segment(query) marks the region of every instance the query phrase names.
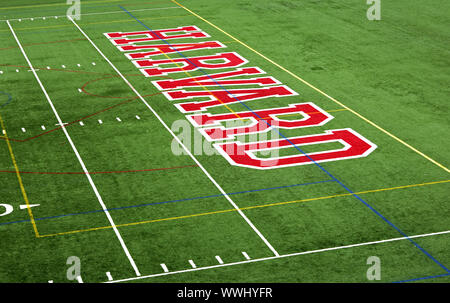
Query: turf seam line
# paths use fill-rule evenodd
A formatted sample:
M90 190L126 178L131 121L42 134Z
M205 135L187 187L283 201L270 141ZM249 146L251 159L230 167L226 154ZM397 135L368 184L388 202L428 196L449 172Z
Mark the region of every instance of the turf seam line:
M97 46L81 28L69 15L68 18L78 29L86 38L97 51L110 65L118 74L131 89L147 107L160 122L163 126L172 136L177 142L186 152L199 167L209 179L224 196L224 197L234 208L253 230L272 252L275 255L279 255L278 253L265 237L256 227L250 220L239 208L235 203L226 193L223 189L208 172L193 155L180 139L173 132L170 128L162 119L159 115L148 103L142 96L134 87L123 75L117 68L104 54Z
M450 172L448 168L418 150L404 141L394 135L363 116L342 103L311 84L272 60L262 54L246 44L207 20L180 4L175 0L171 0L171 1L206 23L223 33L247 48L269 62L276 66L290 75L303 83L321 94L337 104L341 106L357 116L366 122L402 144L420 155L434 164L440 167L446 171L446 172Z
M11 31L11 32L20 48L21 51L28 64L31 68L36 80L45 96L56 118L60 125L64 125L62 120L52 102L46 90L32 65L29 59L9 21L6 21ZM114 222L109 212L106 211L104 212L114 231L121 245L123 250L135 272L137 276L140 276L140 273L120 233L116 227ZM70 145L78 160L80 165L85 173L89 172L88 171L66 128L63 126L62 129ZM86 173L86 176L99 202L103 209L106 209L106 205L104 203L102 198L99 193L97 188L90 175Z
M271 128L276 130L279 135L280 135L295 148L308 158L317 166L331 178L335 180L339 184L367 207L384 221L401 234L405 237L416 247L421 251L428 257L447 272L450 272L448 268L442 264L416 242L408 237L408 235L390 221L378 211L351 190L321 165L290 140L278 129L274 128L267 120L263 119L256 113L246 104L240 100L232 94L224 87L213 78L203 69L198 67L195 63L190 60L182 53L175 48L166 40L157 33L155 32L132 14L126 10L122 5L117 5L122 9L127 12L130 17L131 17L150 31L155 35L162 41L173 49L181 56L188 61L193 65L197 67L199 71L200 71L214 82L242 105L249 110L256 116L261 119ZM176 1L172 0L174 2L178 4ZM346 109L350 110L349 108Z
M271 260L304 255L319 253L330 251L335 251L343 249L351 248L384 243L406 240L406 237L401 237L397 238L394 238L382 240L366 242L360 243L321 249L307 251L288 254L277 256L273 256L256 259L235 262L231 263L215 265L203 267L199 267L195 269L188 269L170 272L168 273L161 273L136 277L104 282L105 283L117 283L156 277L168 275L179 274L189 272L205 270L238 265L258 262ZM450 230L440 232L416 235L411 236L411 238L420 238L432 236L445 234L449 234Z

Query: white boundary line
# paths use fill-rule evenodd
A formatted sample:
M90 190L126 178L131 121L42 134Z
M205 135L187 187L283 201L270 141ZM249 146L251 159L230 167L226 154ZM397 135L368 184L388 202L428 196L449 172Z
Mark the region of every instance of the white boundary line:
M0 20L4 22L8 21L27 20L42 18L45 18L66 17L66 15L58 15L56 16L40 16L36 17L20 18L4 20ZM130 12L136 12L154 10L158 10L175 9L179 9L182 7L164 7L162 8L152 8L146 9L130 10ZM96 13L92 13L80 14L80 16L96 15L111 14L122 13L126 13L125 11L121 10L122 11L102 12Z
M146 101L141 95L113 64L103 53L96 45L71 17L66 17L75 25L84 36L93 46L98 52L111 66L139 98L147 107L167 130L187 153L204 173L222 194L236 210L242 217L261 239L274 254L275 256L279 256L278 252L274 248L262 234L242 211L235 203L215 180L185 146L180 140L172 131L157 113Z
M176 271L165 273L155 274L138 277L134 277L112 281L102 282L105 283L115 283L131 281L136 280L156 277L168 275L179 274L189 272L205 270L224 267L257 262L296 256L318 253L337 250L350 248L370 245L391 242L404 240L408 239L404 237L399 237L390 239L375 241L361 243L322 249L308 251L275 256L256 259L236 262L232 263L215 265L197 268ZM432 233L409 236L409 238L419 238L433 236L437 235L450 234L450 230L445 231Z
M90 175L81 157L70 136L50 98L48 94L31 63L10 23L6 21L21 51L33 73L49 104L56 118L61 126L64 133L78 160L93 190L99 202L111 225L119 241L135 272L137 276L140 276L140 273L133 259L112 218Z

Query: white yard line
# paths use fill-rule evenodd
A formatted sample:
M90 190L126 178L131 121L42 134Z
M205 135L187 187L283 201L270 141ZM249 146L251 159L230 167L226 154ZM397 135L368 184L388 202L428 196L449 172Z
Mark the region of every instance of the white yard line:
M66 15L59 15L57 16L41 16L26 18L21 18L4 20L0 20L4 22L9 21L13 21L32 20L42 18L53 18L62 17L66 17ZM142 11L159 10L176 9L180 9L180 7L163 7L161 8L150 8L146 9L130 10L130 12L138 12ZM122 10L120 11L103 12L95 13L90 13L80 14L81 16L98 15L111 14L122 13L126 13L126 12Z
M332 251L356 247L378 244L392 242L396 241L407 240L407 238L403 237L398 237L384 240L374 241L361 243L322 249L308 251L295 253L276 256L262 258L231 263L226 264L222 264L190 269L176 271L157 274L148 275L139 277L135 277L105 282L103 283L111 283L126 282L134 280L150 278L168 275L179 274L189 272L205 270L244 264L264 261L296 256L319 253L323 252ZM450 230L445 231L432 233L409 236L409 238L420 238L434 236L439 235L450 234Z
M222 194L236 210L266 245L274 254L275 256L279 256L278 252L275 249L249 219L235 203L215 180L208 172L192 154L176 135L172 131L157 113L147 102L141 95L123 75L107 57L103 53L89 37L79 26L72 18L68 16L68 18L79 30L83 35L93 46L98 52L111 66L139 98L147 107L174 138L193 160L204 173Z
M82 159L69 134L66 127L61 127L79 162L94 192L99 202L111 225L119 241L135 272L137 276L140 276L140 273L128 249L111 216L90 175ZM33 67L20 42L9 21L6 21L20 49L32 71L52 110L55 116L58 121L59 125L63 126L64 125L49 96L41 81Z

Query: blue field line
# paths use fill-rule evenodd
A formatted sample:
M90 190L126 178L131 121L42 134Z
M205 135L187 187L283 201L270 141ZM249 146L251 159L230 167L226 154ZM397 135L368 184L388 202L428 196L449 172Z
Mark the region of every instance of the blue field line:
M366 206L384 221L396 230L407 239L415 246L438 265L447 272L450 273L450 270L442 264L412 239L407 236L406 234L370 205L346 186L333 175L313 159L306 153L286 137L279 129L275 128L266 120L261 117L256 113L246 104L233 95L229 91L213 78L205 71L197 66L185 56L175 48L167 41L157 33L147 26L122 6L117 5L122 9L131 17L150 31L155 35L162 41L169 46L185 59L191 64L197 67L197 69L213 81L220 87L236 100L242 105L250 111L257 117L261 120L265 122L269 127L276 130L278 134L282 137L301 153L305 156L331 178L344 188L348 192L356 198Z
M128 206L121 207L96 210L83 212L52 216L39 218L35 218L35 221L54 219L71 216L82 215L110 211L127 209L134 208L156 205L172 203L188 201L196 200L201 199L221 197L225 195L221 194L215 194L217 195L212 195L197 197L180 199L176 200L172 200L160 202L156 202L143 204ZM275 187L258 189L227 193L227 195L234 195L255 192L270 190L287 188L301 186L325 183L330 182L336 182L333 180L326 180L320 181L307 183L288 185L281 186ZM17 223L21 223L30 222L28 218L27 220L23 220L1 223L0 222L0 226L4 225L8 225Z
M423 277L410 279L406 280L396 281L391 283L404 283L417 281L430 279L443 277L450 276L450 273L445 273L447 274L444 274L432 276Z
M8 96L8 100L3 104L0 104L0 108L1 108L11 103L12 99L12 97L9 93L3 92L0 91L0 95L1 94Z

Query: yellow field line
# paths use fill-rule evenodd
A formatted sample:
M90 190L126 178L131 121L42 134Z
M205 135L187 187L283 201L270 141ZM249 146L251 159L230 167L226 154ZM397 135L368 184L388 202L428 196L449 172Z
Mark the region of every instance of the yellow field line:
M246 207L239 208L240 211L261 208L291 204L306 202L329 199L333 198L342 197L387 191L417 187L438 184L446 183L450 182L450 180L443 180L441 181L430 182L424 183L416 184L386 188L362 191L354 193L355 194L349 193L327 196L298 200L289 201L266 204L257 205ZM231 212L238 211L238 209L228 209L224 210L181 216L150 220L130 223L115 225L115 227L124 227L159 222L176 220L197 217L216 214L221 214ZM103 226L94 228L84 229L57 233L45 235L41 235L40 237L51 237L84 232L101 230L106 229L113 228L113 226Z
M32 8L39 7L58 6L68 6L68 5L65 0L63 3L46 4L30 5L21 6L9 7L0 8L0 10L6 10L22 8ZM82 4L99 3L118 2L123 1L121 0L99 0L97 1L83 1Z
M19 186L23 196L25 202L27 206L27 209L36 237L40 237L30 205L28 197L24 187L20 173L20 171L13 152L12 147L7 134L5 124L0 114L0 125L7 143L8 148L13 165L15 169L17 178L19 183Z
M290 75L334 102L346 109L360 118L366 122L389 136L410 149L423 157L446 171L446 172L450 172L448 168L421 152L407 143L381 127L360 114L324 92L279 64L275 62L238 39L204 18L200 16L184 6L180 4L175 0L171 0L171 1L213 27L255 53L269 62L276 66Z
M46 29L57 28L72 27L72 25L55 25L51 26L35 27L30 27L14 29L17 31L31 30ZM106 21L96 22L90 22L82 24L84 25L90 25L103 24L116 23L135 22L135 20L126 19L123 20ZM191 15L182 15L180 16L168 16L162 17L144 18L140 20L151 20L162 19L177 18L189 16ZM0 32L10 31L8 30L0 30Z

